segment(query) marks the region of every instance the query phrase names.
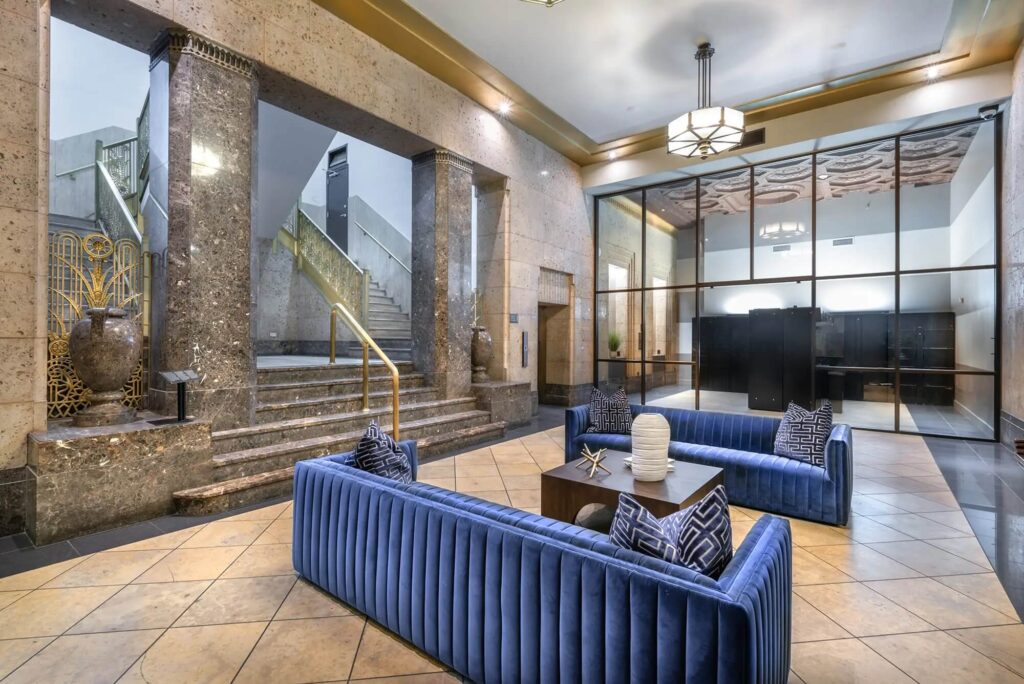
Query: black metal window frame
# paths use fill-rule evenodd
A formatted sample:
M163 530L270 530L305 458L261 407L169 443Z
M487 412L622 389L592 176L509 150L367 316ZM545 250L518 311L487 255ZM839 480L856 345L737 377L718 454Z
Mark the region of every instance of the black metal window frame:
M901 316L900 281L902 276L951 273L967 271L991 271L994 276L994 350L993 371L940 368L901 368L898 347L891 367L868 367L836 366L837 371L892 373L894 380L894 429L856 427L863 430L996 443L1001 437L1002 284L1000 275L1002 263L1002 167L1003 115L1001 111L992 120L976 117L835 146L691 176L686 176L659 183L593 196L594 291L593 308L593 386L598 386L600 363L609 363L640 366L640 403L646 404L647 366L659 365L690 366L694 385L694 409L700 410L700 338L701 294L704 290L730 286L810 282L812 308L817 306L817 281L847 280L891 276L894 281L894 337L899 341ZM994 263L985 265L912 269L902 269L900 261L900 184L900 152L902 139L930 132L987 122L993 123L994 211ZM894 141L894 270L831 275L817 275L817 159L821 154L889 140ZM754 249L755 225L754 168L809 157L812 164L811 187L811 275L764 278L755 278ZM900 425L900 380L903 375L971 375L993 377L993 437L987 438L903 430ZM748 211L750 216L749 260L749 279L702 281L700 191L701 179L748 169L751 187ZM678 185L691 180L696 182L694 233L694 283L655 288L647 286L647 191ZM598 289L600 261L600 201L641 192L640 239L641 287ZM655 291L692 291L694 295L694 346L690 361L648 360L646 346L646 293ZM603 358L598 355L599 296L625 293L640 293L640 359ZM816 396L815 376L812 372L812 396ZM812 371L816 365L816 353L811 353Z

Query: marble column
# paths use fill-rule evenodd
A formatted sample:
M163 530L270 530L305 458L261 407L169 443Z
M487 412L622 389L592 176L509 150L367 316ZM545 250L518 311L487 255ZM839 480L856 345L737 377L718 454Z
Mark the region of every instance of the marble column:
M412 228L412 313L413 359L417 368L444 398L469 397L471 380L471 352L473 295L471 285L472 162L449 151L439 149L414 157L412 185L413 199Z
M158 221L150 236L152 250L162 255L154 269L154 347L155 371L192 368L201 379L189 386L189 413L212 421L216 430L253 424L254 420L256 374L253 340L253 320L251 212L257 89L254 63L191 32L170 30L157 42L151 71L154 90L165 88L166 95L152 95L166 111L166 132L156 122L152 152L166 184L167 219L161 235ZM155 378L153 398L166 411L174 409L174 388Z

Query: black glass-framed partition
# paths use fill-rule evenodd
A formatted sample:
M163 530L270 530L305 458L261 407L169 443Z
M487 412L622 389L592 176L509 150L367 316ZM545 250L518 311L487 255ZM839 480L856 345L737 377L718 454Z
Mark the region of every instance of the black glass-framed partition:
M606 388L623 386L634 402L663 406L779 415L791 401L810 408L830 399L838 420L862 428L990 440L999 438L999 193L1001 116L993 120L972 120L595 198L595 384Z

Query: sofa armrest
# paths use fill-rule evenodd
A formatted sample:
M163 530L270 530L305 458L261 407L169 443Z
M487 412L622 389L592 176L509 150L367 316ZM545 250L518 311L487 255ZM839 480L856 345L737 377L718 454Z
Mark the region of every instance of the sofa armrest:
M852 429L846 424L835 424L825 447L824 462L827 478L834 483L847 478L852 478Z
M579 457L578 456L573 445L576 438L584 433L589 426L589 405L582 405L566 409L565 416L565 428L564 433L565 441L564 445L565 457L566 463Z

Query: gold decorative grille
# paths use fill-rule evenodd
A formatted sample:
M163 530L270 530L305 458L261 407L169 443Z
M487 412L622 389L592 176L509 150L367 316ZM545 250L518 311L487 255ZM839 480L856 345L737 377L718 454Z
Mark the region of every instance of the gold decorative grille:
M361 318L365 321L364 301L368 278L366 273L361 269L300 209L296 216L298 255L312 266L314 270L322 276L331 291L330 296L335 301L339 301L351 311L360 312Z
M143 254L139 243L129 239L113 241L101 233L90 233L83 236L68 232L50 234L48 257L48 322L47 397L48 415L55 418L71 416L88 405L88 392L72 366L68 349L68 342L72 328L89 307L88 296L93 283L92 268L97 265L110 283L106 290L110 306L126 309L131 319L142 327L145 315L143 298L145 277ZM143 354L139 364L125 387L125 404L137 408L141 406L147 392L148 340L144 340Z

